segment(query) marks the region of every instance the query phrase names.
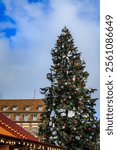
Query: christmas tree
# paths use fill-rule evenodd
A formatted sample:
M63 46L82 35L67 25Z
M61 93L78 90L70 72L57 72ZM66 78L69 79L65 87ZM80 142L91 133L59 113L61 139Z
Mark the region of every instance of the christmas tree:
M88 89L86 86L87 79L89 75L87 71L85 70L86 66L85 62L81 59L81 54L78 50L74 45L74 42L72 36L69 31L66 27L64 27L61 34L58 38L54 49L51 50L53 64L50 69L50 73L47 74L47 78L51 83L50 87L41 88L41 93L45 96L44 100L46 105L46 109L42 116L42 124L39 129L39 136L43 142L47 142L58 145L63 146L68 150L77 150L78 148L82 150L95 150L95 145L97 141L97 137L99 134L97 119L94 114L96 113L94 108L97 98L91 98L91 94L95 92L96 89L90 88Z

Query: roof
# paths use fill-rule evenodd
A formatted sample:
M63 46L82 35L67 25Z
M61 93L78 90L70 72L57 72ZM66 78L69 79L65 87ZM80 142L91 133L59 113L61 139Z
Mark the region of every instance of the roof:
M16 112L22 112L26 111L26 107L30 107L29 113L30 112L39 112L39 110L38 110L41 105L43 108L40 112L43 112L45 108L45 103L43 99L0 99L0 112L14 112L13 108L16 107L16 109L17 107Z
M9 136L10 134L11 137L15 137L23 140L24 139L30 140L36 142L38 142L38 139L31 134L27 131L15 123L15 122L8 118L4 115L1 113L0 114L0 134Z

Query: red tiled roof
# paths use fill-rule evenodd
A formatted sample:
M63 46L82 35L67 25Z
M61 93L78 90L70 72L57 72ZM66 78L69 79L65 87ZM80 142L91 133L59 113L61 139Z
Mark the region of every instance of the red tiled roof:
M38 139L28 132L18 125L13 121L12 120L8 118L4 115L1 113L0 114L0 126L12 134L16 137L20 139L25 139L33 141L38 142Z

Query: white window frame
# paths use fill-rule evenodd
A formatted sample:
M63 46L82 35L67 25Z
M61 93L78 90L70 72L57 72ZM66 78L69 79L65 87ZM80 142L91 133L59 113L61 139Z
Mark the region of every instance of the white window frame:
M3 106L2 110L5 111L7 111L9 107L7 106Z
M30 111L31 107L32 106L26 106L25 109L26 111Z
M29 118L28 114L24 114L24 120L25 122L29 120Z
M38 107L38 111L42 111L43 110L43 106L39 105Z
M33 115L33 121L37 121L37 115L39 114L35 113Z
M12 110L15 111L17 111L18 107L19 106L13 106Z
M16 114L15 119L15 121L20 121L20 114Z

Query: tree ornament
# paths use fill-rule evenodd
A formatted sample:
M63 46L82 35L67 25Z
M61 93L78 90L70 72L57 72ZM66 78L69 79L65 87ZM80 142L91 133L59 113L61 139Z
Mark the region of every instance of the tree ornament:
M91 92L91 88L89 88L90 93Z
M54 131L53 130L52 135L56 135L57 133L58 132Z
M67 71L66 73L68 76L69 72L69 71Z
M82 113L78 112L76 113L79 115Z
M85 118L87 118L89 116L86 114L82 116Z
M52 120L52 117L50 115L50 120Z
M53 128L50 127L50 131L53 131Z
M56 79L54 82L55 84L59 82L57 81Z
M93 121L92 117L91 119L90 117L90 121Z
M68 39L68 42L71 42L72 39Z
M58 141L54 141L55 145L59 146Z
M68 111L68 117L70 117L70 118L75 116L75 111Z
M54 138L51 136L48 138L51 140Z
M55 111L53 109L50 115L50 117L54 117L55 115Z
M53 128L55 128L55 124L54 123L52 124Z
M70 99L71 99L71 96L67 97Z
M66 114L67 113L63 112L61 114L62 118L64 116L66 116Z
M74 110L77 108L73 107L73 111Z
M90 139L92 139L92 136L89 136Z
M64 56L63 54L63 58L66 58L65 54Z
M62 84L61 86L62 90L64 87Z
M62 31L62 35L66 35L65 31L63 29Z
M75 75L72 79L74 82L76 78L75 79Z
M49 124L49 126L52 126L52 121L50 121Z
M65 129L65 125L64 126L63 124L62 129Z
M81 102L82 98L82 97L80 97L79 99ZM78 87L77 89L79 89Z
M64 45L62 45L62 48L64 48Z
M53 107L54 106L57 104L53 103Z
M54 52L57 53L57 49L55 49Z
M79 140L80 140L80 136L76 136L76 139Z
M44 101L47 109L43 112L42 119L42 128L39 128L39 135L40 139L44 142L62 146L69 150L75 149L91 150L95 149L95 145L97 145L97 141L99 141L99 128L97 120L94 115L95 113L94 109L95 103L97 99L92 99L92 93L96 90L91 88L89 90L86 86L87 80L89 74L85 69L85 63L82 59L80 55L81 55L76 46L74 46L74 42L70 33L66 27L62 30L62 34L58 38L55 48L51 51L53 64L50 69L51 72L47 74L47 78L50 82L51 86L41 89L41 93L45 95ZM89 145L93 145L90 149Z
M58 109L57 111L61 113L61 112L65 112L65 109Z
M57 139L58 137L59 136L54 136L53 139Z
M76 88L76 91L79 91L80 89L81 88Z
M76 54L75 56L72 57L75 58L76 58Z
M57 126L56 130L59 131L60 130Z
M74 128L72 129L75 131L78 129Z
M71 53L67 53L69 54L66 56L71 57L72 56Z

